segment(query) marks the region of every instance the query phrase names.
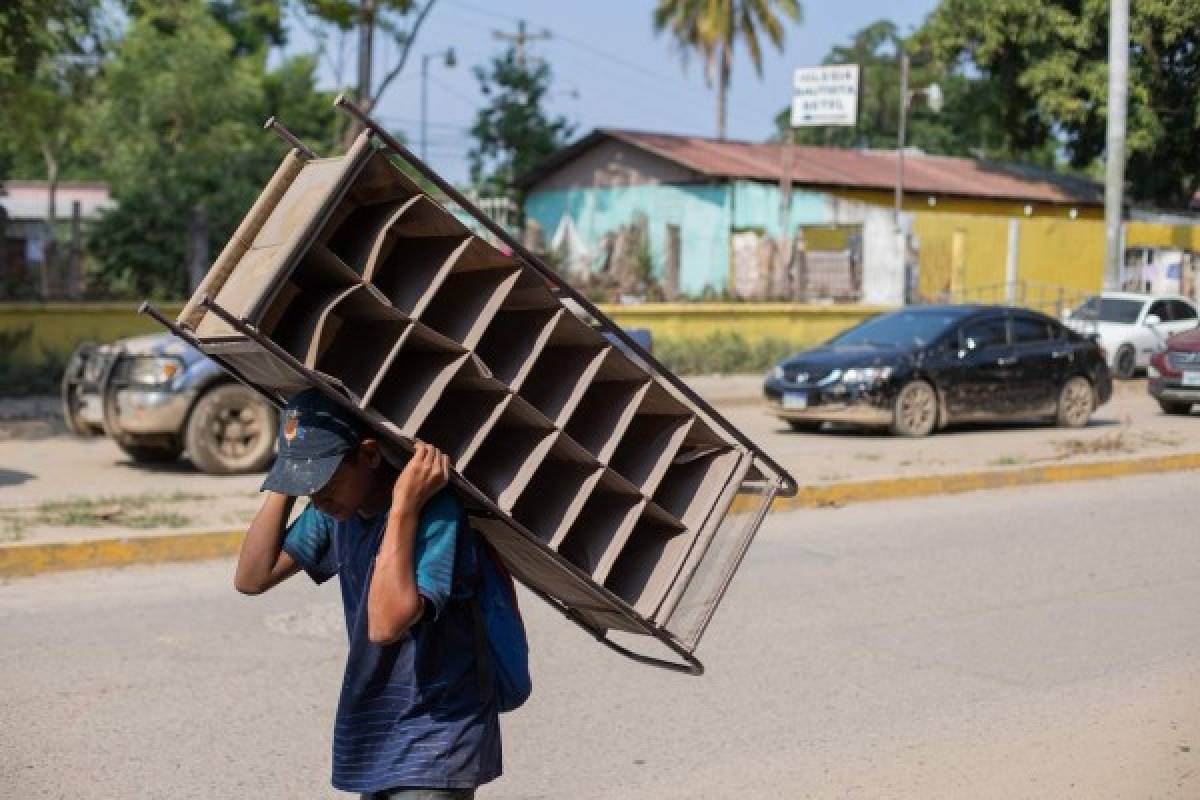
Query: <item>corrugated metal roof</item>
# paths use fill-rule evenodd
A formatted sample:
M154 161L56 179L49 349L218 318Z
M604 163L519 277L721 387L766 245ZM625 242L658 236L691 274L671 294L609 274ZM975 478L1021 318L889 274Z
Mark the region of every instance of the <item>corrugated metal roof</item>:
M1066 204L1098 204L1103 202L1102 187L1096 182L1019 165L995 163L966 158L927 155L906 150L904 185L906 192ZM599 129L554 156L521 181L527 187L605 137L615 139L676 163L705 177L743 179L780 182L784 167L784 147L777 143L757 143L615 129ZM827 147L795 146L791 174L794 185L893 190L896 180L896 152Z
M43 181L8 181L3 184L0 193L0 204L10 220L45 220L47 215L48 185ZM116 206L105 183L64 182L59 184L56 193L56 214L60 221L68 221L71 217L72 203L77 200L81 203L81 214L84 219L94 218L103 211Z

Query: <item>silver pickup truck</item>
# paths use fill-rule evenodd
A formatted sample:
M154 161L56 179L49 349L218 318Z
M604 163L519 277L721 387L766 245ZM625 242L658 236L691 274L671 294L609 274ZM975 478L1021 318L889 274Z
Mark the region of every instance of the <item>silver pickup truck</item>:
M69 359L62 383L63 414L69 429L80 435L108 434L135 462L165 462L177 460L185 451L196 469L212 474L231 474L264 470L273 456L277 421L276 410L252 390L236 382L214 362L174 336L165 333L134 337L106 345L82 344Z
M69 429L79 435L108 435L135 461L147 463L174 461L186 452L194 467L209 474L231 474L260 471L268 467L274 453L277 411L254 391L235 381L219 365L171 334L161 333L124 339L108 345L83 344L70 357L62 381L63 416ZM652 350L652 337L648 329L626 329L646 351Z

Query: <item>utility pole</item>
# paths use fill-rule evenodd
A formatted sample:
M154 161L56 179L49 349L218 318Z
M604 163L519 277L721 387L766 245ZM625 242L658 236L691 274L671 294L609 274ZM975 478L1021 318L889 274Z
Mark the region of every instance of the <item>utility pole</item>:
M360 13L358 52L357 103L360 108L369 113L371 109L371 100L373 44L376 10L376 0L360 0ZM355 123L355 130L361 129L361 125Z
M441 52L423 54L421 60L421 85L420 108L420 156L423 161L428 161L427 145L428 139L428 83L429 61L435 58L443 58L446 66L452 69L456 64L455 50L451 47Z
M1121 245L1128 84L1129 26L1129 0L1110 0L1108 113L1107 124L1105 201L1105 249L1104 282L1107 289L1120 289L1121 269L1124 257Z
M894 224L897 230L900 230L903 198L904 168L904 156L907 114L910 101L908 89L909 71L910 67L909 58L902 46L897 45L900 50L900 63L901 69L900 84L897 150L897 173L894 197Z
M527 63L526 47L528 42L538 40L548 40L553 37L549 30L544 30L536 34L527 33L526 21L522 18L518 23L517 34L511 34L499 31L493 31L493 38L514 43L516 52L516 64L523 69Z

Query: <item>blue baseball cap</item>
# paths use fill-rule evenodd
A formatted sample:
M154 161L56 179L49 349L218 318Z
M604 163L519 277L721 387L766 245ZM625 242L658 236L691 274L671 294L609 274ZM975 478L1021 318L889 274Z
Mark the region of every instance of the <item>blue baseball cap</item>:
M365 437L365 433L356 420L318 389L307 389L293 396L281 414L277 456L261 488L265 491L271 491L295 497L312 495L327 484L347 453L354 451Z

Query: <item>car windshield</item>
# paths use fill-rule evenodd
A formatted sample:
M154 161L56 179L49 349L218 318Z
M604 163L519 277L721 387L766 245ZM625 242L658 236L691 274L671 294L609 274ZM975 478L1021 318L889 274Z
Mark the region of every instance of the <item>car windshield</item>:
M961 318L961 314L951 313L900 311L879 316L869 320L833 339L830 343L842 346L867 345L878 345L902 347L918 347L927 345L947 330Z
M1072 312L1071 318L1125 324L1135 324L1143 305L1142 301L1124 298L1118 298L1094 296L1090 298Z

